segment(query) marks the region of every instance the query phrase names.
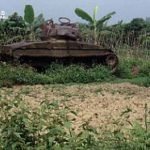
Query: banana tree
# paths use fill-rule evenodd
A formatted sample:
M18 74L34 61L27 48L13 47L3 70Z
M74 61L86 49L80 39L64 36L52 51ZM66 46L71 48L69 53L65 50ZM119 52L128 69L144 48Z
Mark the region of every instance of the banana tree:
M31 25L33 23L34 19L34 10L32 6L33 5L26 5L24 11L24 19L27 23Z
M75 11L76 15L80 17L84 20L88 21L90 29L91 28L93 32L94 43L97 44L97 32L102 30L104 23L112 17L112 15L116 14L115 13L114 11L110 13L109 13L100 19L98 20L97 21L96 17L98 10L98 6L96 6L93 11L93 15L92 16L80 8L76 8Z
M28 27L27 32L28 30L29 35L26 37L30 40L34 40L39 38L40 31L39 26L43 23L44 23L45 20L43 14L39 14L36 18L34 14L34 10L32 6L33 5L26 5L24 11L24 19Z
M27 31L28 30L30 32L31 32L29 37L32 41L35 37L34 36L33 28L34 16L34 10L32 6L33 5L26 5L24 11L24 19L28 27Z

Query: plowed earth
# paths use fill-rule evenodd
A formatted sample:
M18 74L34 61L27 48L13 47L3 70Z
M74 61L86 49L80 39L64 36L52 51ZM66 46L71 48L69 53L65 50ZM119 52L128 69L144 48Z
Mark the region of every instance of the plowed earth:
M69 114L70 119L73 123L73 128L78 129L84 123L88 121L91 126L101 129L113 129L123 127L132 127L133 123L138 122L144 125L144 108L147 103L149 110L150 110L150 88L141 87L127 83L115 84L110 84L108 83L104 84L96 83L91 84L84 84L62 85L45 85L23 86L15 86L12 88L1 88L0 91L2 95L6 95L8 99L13 99L17 93L21 91L23 99L32 107L38 107L41 101L47 98L50 102L55 101L59 101L61 105L66 105L72 110L77 111L77 116ZM150 116L150 111L149 112Z

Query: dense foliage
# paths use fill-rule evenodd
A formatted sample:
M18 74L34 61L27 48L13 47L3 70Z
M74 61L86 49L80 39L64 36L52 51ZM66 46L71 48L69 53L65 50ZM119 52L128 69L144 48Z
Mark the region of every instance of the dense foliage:
M20 16L15 12L15 13L8 17L8 19L4 21L0 21L0 44L3 44L16 42L24 39L25 35L27 34L26 29L26 25L22 17Z
M11 86L15 84L48 84L63 83L61 84L68 83L81 83L102 82L109 82L111 81L116 82L120 79L121 82L127 81L133 83L149 87L150 85L150 62L146 61L131 59L122 59L119 64L117 71L113 74L112 75L111 71L104 67L105 66L94 65L90 68L87 68L83 66L77 65L64 66L59 64L51 64L45 71L40 73L38 72L34 69L28 67L20 66L14 67L10 65L7 65L2 63L0 66L0 85L3 86Z
M17 12L14 13L5 20L0 20L0 45L4 44L8 44L18 42L24 40L31 40L31 41L39 39L39 35L40 31L39 32L39 27L45 20L43 16L43 14L39 14L36 18L34 15L34 10L31 5L27 5L25 8L24 13L24 19L21 15L20 17Z
M64 83L83 83L98 82L102 82L110 80L112 78L111 76L111 72L107 69L106 68L101 66L97 66L87 69L82 66L72 65L65 67L62 65L58 64L54 64L50 65L48 69L45 72L39 73L31 68L26 68L22 66L13 67L9 65L1 64L0 67L0 85L3 86L7 86L15 84L45 84Z

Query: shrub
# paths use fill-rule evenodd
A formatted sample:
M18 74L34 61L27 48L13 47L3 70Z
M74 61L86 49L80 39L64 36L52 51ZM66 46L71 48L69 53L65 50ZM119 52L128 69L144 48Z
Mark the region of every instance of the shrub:
M50 65L48 69L44 72L46 73L39 73L34 70L30 68L26 68L22 66L14 67L10 65L2 65L1 63L0 68L0 86L4 85L22 84L42 84L61 83L74 83L72 82L79 83L99 82L101 82L106 81L112 79L110 71L104 67L100 66L98 66L90 68L84 68L83 66L73 65L68 66L64 67L63 65L55 64Z
M27 67L23 66L17 66L17 67L6 64L0 64L0 86L5 86L10 87L15 84L31 84L29 85L38 84L49 84L62 83L60 84L69 83L85 83L98 82L121 81L121 82L125 81L143 86L147 86L147 88L150 84L150 63L145 61L146 62L132 59L124 59L120 60L119 65L117 70L113 75L106 67L98 65L93 65L92 67L88 68L84 66L80 65L74 65L64 66L60 64L52 64L43 72L38 72L32 68Z
M150 62L142 60L130 59L123 59L121 60L120 60L118 68L115 74L118 77L124 79L130 79L140 77L149 77L150 75Z
M102 66L94 66L91 68L85 68L82 66L76 65L72 65L65 67L61 65L56 64L52 64L46 71L46 75L52 78L54 83L68 83L72 82L81 83L98 82L102 82L108 80L109 80L113 77L111 77L111 72L109 70Z

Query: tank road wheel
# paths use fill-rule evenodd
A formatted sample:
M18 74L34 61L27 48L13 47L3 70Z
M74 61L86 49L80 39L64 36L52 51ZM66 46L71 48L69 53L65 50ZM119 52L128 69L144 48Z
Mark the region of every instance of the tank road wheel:
M106 56L105 62L107 66L111 69L111 72L115 72L116 68L117 68L118 60L117 56L114 54L110 54Z

